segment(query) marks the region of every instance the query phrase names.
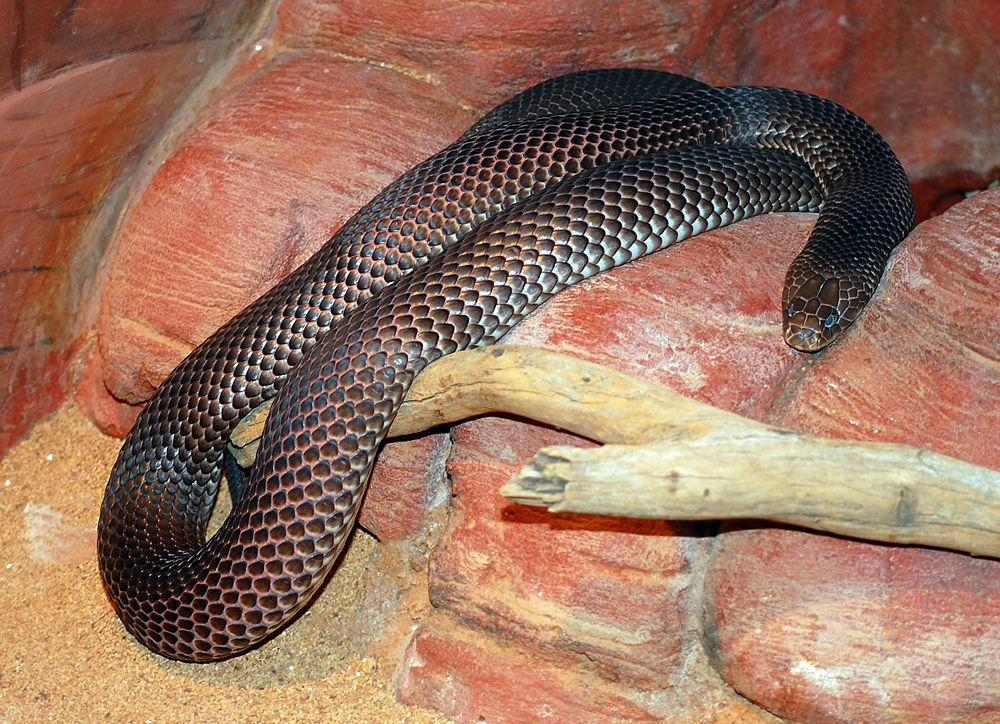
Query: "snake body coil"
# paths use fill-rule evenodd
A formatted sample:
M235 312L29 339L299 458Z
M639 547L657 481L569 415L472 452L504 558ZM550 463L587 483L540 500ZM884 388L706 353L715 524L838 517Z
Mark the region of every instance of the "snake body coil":
M526 314L564 287L705 230L771 211L820 211L808 245L789 270L783 299L786 341L803 350L818 350L852 323L873 293L892 249L913 227L913 199L904 171L884 141L865 122L830 101L783 89L740 87L715 89L681 77L652 71L614 70L571 74L541 84L496 109L454 144L403 175L348 221L317 254L193 351L165 381L129 433L109 481L98 524L99 564L110 599L129 631L151 649L171 658L202 662L232 656L271 635L308 602L336 560L355 519L378 447L413 377L431 361L450 352L495 341ZM212 540L204 541L206 523L219 486L223 453L231 431L249 410L276 395L256 462L232 513Z

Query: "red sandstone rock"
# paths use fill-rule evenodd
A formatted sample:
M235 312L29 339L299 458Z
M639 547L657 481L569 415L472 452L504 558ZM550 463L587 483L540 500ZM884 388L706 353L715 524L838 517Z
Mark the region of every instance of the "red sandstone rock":
M1000 124L995 68L1000 61L1000 17L992 0L974 0L960 4L920 0L892 3L846 0L835 2L737 3L714 0L680 0L669 3L639 0L609 3L604 0L457 4L446 0L426 0L417 6L385 0L321 3L314 0L287 0L279 8L275 37L289 46L324 50L333 46L350 56L385 64L432 79L479 108L488 108L531 83L561 72L587 67L634 65L675 70L714 84L780 85L825 95L858 112L886 136L918 186L918 205L923 216L937 208L958 188L975 188L1000 165L1000 145L994 129Z
M545 445L581 443L570 436L506 420L490 419L464 424L454 430L455 448L448 466L456 500L451 527L431 557L430 600L436 607L447 610L470 627L575 669L586 656L585 669L598 672L607 679L649 686L680 663L681 630L690 601L690 540L676 536L677 527L665 522L641 522L573 516L549 516L518 506L509 506L496 492L529 456Z
M921 224L894 256L880 293L844 345L834 345L805 379L800 394L791 401L781 418L784 424L834 436L916 444L984 466L1000 469L1000 376L996 361L1000 338L997 289L1000 278L1000 191L994 190L974 196L942 216Z
M194 346L314 252L348 216L402 171L447 143L469 123L472 117L437 89L388 70L306 54L289 56L249 79L201 124L163 165L133 209L109 265L109 279L99 324L106 383L114 397L134 403L148 398L159 383ZM371 116L383 118L376 130L370 127ZM405 102L406 118L392 111Z
M774 718L737 698L728 698L716 690L699 691L702 696L678 703L669 693L675 682L664 680L653 695L638 695L590 673L578 674L549 664L491 637L479 635L446 616L435 614L413 639L407 652L405 672L398 685L399 697L405 701L416 701L440 711L460 724L517 724L546 721L597 724L616 722L657 722L661 724L687 724L691 722L716 722L728 724L776 724ZM581 669L588 664L584 655L578 657Z
M0 185L5 189L0 214L4 234L0 241L0 299L4 299L4 312L0 320L0 368L7 391L0 398L0 451L4 450L32 419L60 404L68 388L66 367L80 315L88 312L80 288L95 274L103 247L79 248L73 243L93 224L114 180L135 170L141 146L150 139L190 84L194 63L185 59L186 49L178 46L144 53L141 57L122 56L75 69L0 99L0 148L6 149L0 168ZM178 66L179 78L157 85L153 79L162 65ZM108 117L117 117L127 131L107 125Z
M437 626L447 633L419 633L413 640L407 653L407 672L398 687L402 701L415 702L437 709L456 722L473 724L485 721L497 724L514 724L549 719L553 721L585 721L597 724L626 721L635 722L661 722L663 717L625 696L596 677L567 677L562 669L541 664L523 652L459 627ZM506 692L509 696L497 696L497 692Z
M69 367L95 317L96 283L118 211L141 173L143 156L178 106L232 44L251 18L224 5L188 0L176 3L132 2L125 5L98 0L67 3L43 0L0 4L0 158L0 306L0 380L0 454L33 422L63 402L70 387ZM245 3L242 10L252 12L260 3Z
M1000 721L1000 626L996 612L1000 607L1000 567L997 562L936 550L882 546L785 530L759 530L725 534L713 556L706 587L711 646L726 677L744 696L792 722L907 722L933 724Z
M1000 563L948 552L880 546L789 531L744 532L726 535L711 562L706 590L707 630L713 633L713 651L725 676L743 695L791 721L840 722L871 721L945 722L1000 721ZM843 341L830 349L812 369L780 418L788 426L842 437L916 444L1000 470L1000 367L1000 323L997 281L1000 277L1000 191L982 193L919 227L897 252L875 304Z
M178 0L168 3L145 0L134 0L126 4L110 3L103 0L78 0L69 4L64 0L34 0L7 4L0 11L0 49L5 60L4 71L0 76L0 95L23 89L40 80L48 78L68 66L84 66L114 56L126 55L153 48L223 39L227 32L253 23L263 4L262 0L253 0L237 3L218 3L201 0ZM187 46L190 56L204 64L215 51ZM174 65L163 65L161 69L182 70Z
M381 541L404 541L420 537L431 524L429 514L449 504L448 492L444 474L450 446L448 436L444 434L421 436L411 440L390 441L384 444L372 473L370 484L358 521ZM426 555L426 540L418 541L419 553Z
M131 406L122 404L108 394L105 383L100 352L93 347L86 351L80 363L77 375L75 396L84 414L91 419L101 421L101 430L107 434L122 437L128 434L142 405Z

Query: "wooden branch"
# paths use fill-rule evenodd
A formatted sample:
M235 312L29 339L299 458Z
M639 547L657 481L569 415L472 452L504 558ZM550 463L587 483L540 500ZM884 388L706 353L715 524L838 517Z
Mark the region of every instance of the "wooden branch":
M679 520L742 518L765 519L862 539L948 548L984 556L1000 557L1000 474L925 450L905 445L847 442L773 430L743 434L708 435L676 445L611 446L595 449L564 447L545 448L499 491L511 501L547 507L549 511Z
M983 556L1000 557L1000 473L911 446L836 440L781 430L694 401L658 385L568 356L524 348L496 346L455 354L433 363L418 377L391 428L390 435L410 434L479 414L503 412L529 418L608 444L595 450L561 447L543 449L500 492L510 501L546 507L551 511L666 519L760 518L871 540L950 548ZM248 436L240 429L233 437L243 443Z

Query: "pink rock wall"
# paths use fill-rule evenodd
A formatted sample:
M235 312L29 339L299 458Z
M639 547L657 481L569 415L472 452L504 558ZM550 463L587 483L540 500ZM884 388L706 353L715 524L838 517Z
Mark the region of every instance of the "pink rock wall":
M0 73L0 226L5 231L0 239L0 380L0 454L34 421L64 400L71 383L69 364L94 323L96 283L120 211L140 170L142 158L173 113L211 66L226 54L233 42L259 11L259 3L163 3L54 2L47 0L39 3L5 2L0 9L0 56L9 61Z
M562 72L586 67L634 65L675 70L716 85L747 84L786 86L831 97L868 119L887 139L900 156L916 186L921 216L950 201L956 188L977 188L982 178L999 168L995 129L1000 121L994 68L1000 59L1000 17L990 0L976 0L959 4L917 0L805 0L793 3L768 0L735 3L716 0L547 2L462 3L434 0L404 6L389 0L330 2L288 0L280 6L275 38L287 46L321 53L330 48L359 61L384 64L442 86L473 107L488 108L523 88L526 83Z

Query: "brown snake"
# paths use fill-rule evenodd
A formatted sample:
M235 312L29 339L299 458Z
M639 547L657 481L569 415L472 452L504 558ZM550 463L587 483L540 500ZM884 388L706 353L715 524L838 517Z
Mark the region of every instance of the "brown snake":
M780 88L713 88L672 74L624 69L578 73L545 82L498 108L452 145L400 177L355 215L311 259L196 348L168 377L138 419L123 446L107 487L99 521L97 554L108 595L126 627L146 646L168 657L201 662L233 656L273 634L310 600L335 562L353 525L379 445L413 377L431 361L449 352L494 342L528 313L564 287L703 231L758 214L780 211L820 211L809 242L788 272L783 299L785 339L806 352L821 349L851 324L875 291L891 251L913 227L913 199L905 173L886 143L861 119L828 100ZM231 514L211 541L203 540L219 484L225 446L232 430L248 411L276 395L256 462Z

